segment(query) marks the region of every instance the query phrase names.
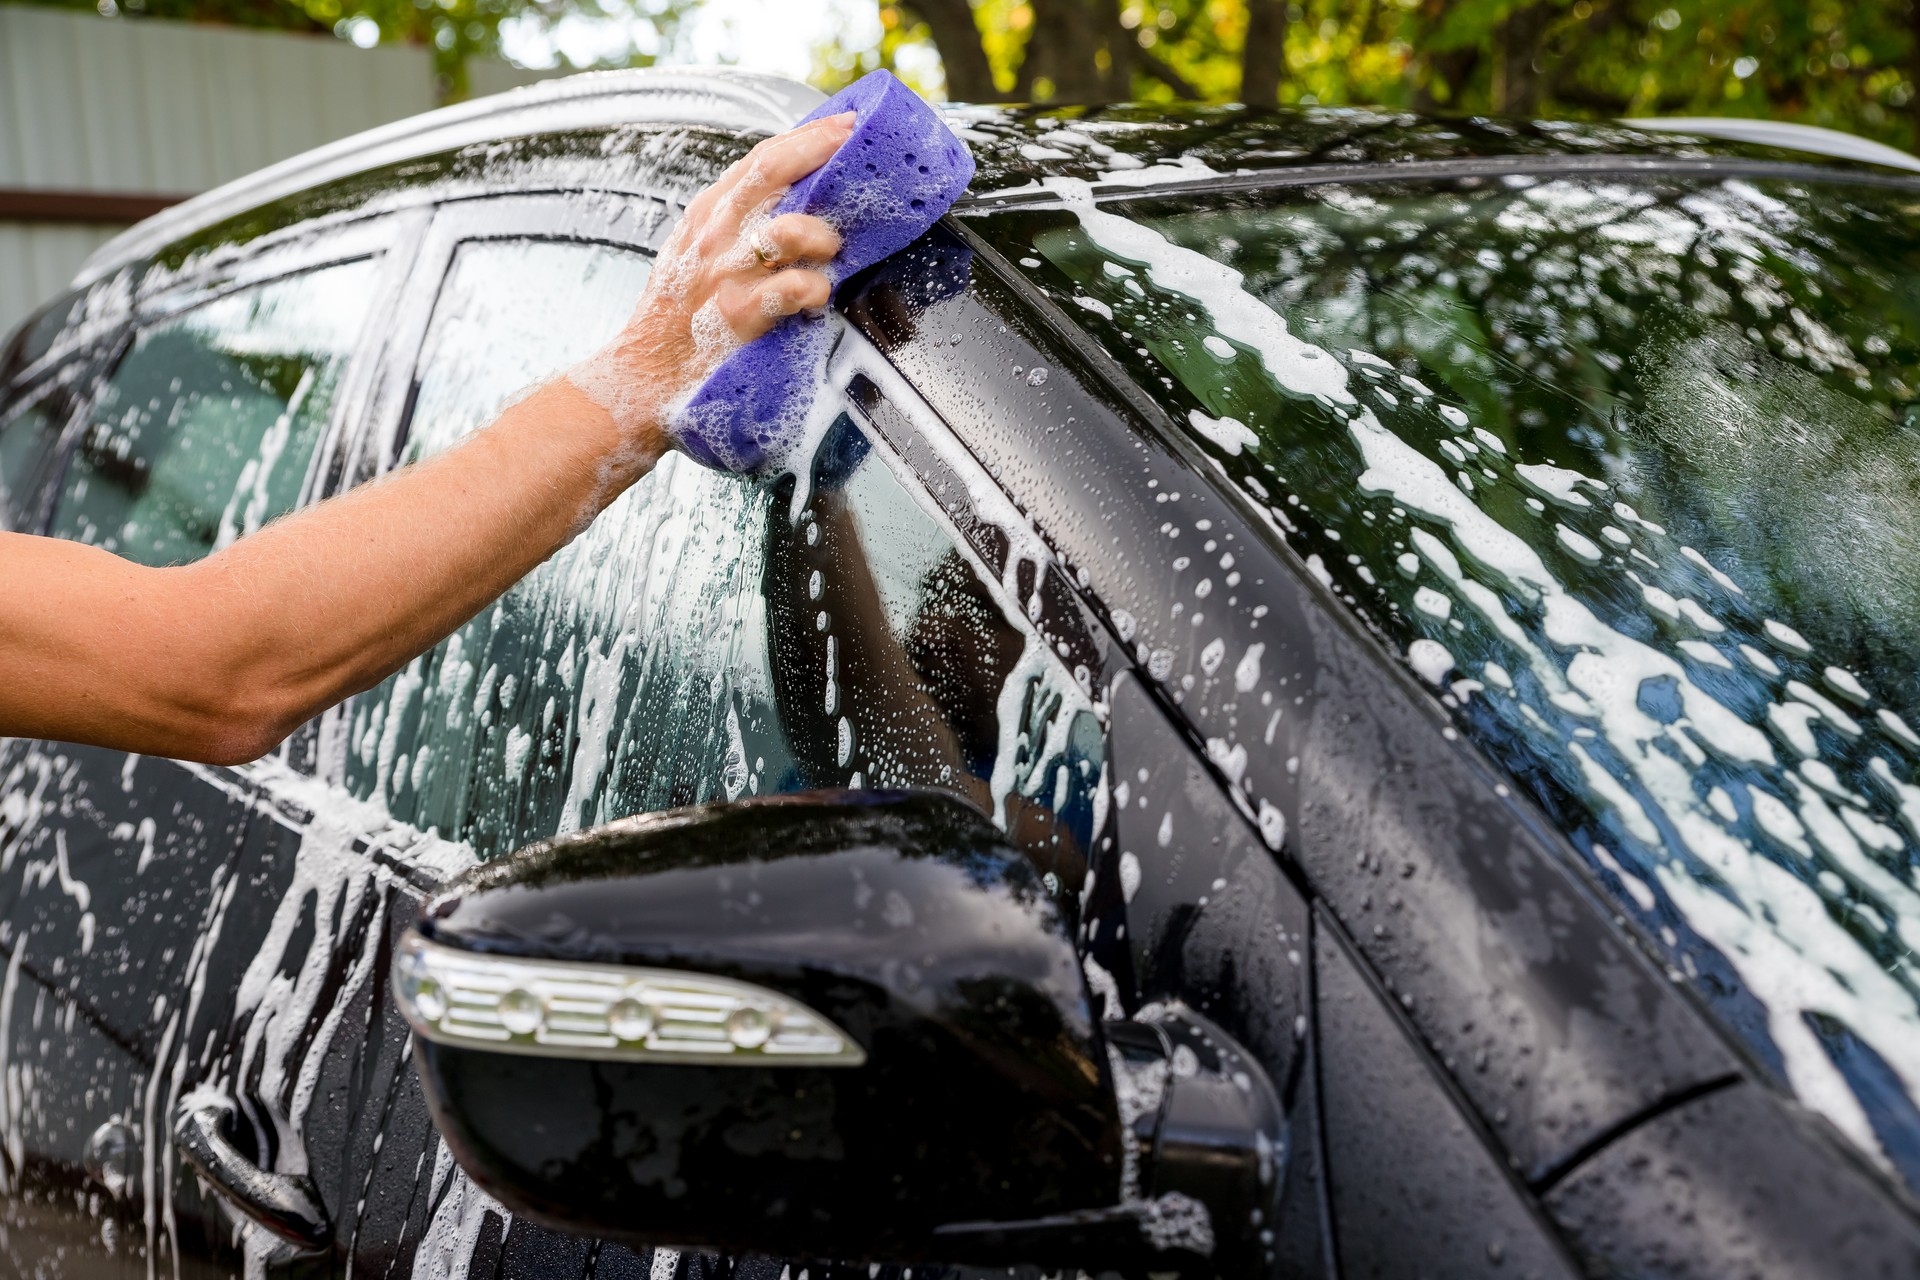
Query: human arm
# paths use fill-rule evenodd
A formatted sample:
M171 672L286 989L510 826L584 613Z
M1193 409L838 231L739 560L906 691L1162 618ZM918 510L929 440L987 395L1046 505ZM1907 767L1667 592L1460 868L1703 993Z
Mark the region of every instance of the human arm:
M847 136L850 119L816 122L762 144L694 201L666 245L630 323L579 375L553 379L454 449L282 520L194 564L152 569L80 544L0 533L0 735L52 738L220 763L254 759L319 710L374 684L455 629L568 540L652 466L667 446L667 406L708 372L731 344L758 336L784 315L827 302L828 281L806 265L832 257L839 240L823 221L793 214L759 225L759 214L791 183L823 163Z

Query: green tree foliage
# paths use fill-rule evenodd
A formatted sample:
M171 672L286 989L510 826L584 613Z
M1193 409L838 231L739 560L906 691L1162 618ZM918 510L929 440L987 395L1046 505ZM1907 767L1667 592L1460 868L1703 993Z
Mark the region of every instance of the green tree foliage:
M154 17L340 36L362 44L403 43L432 49L440 97L451 102L467 96L467 60L501 56L501 25L508 20L530 20L547 28L569 17L619 24L628 33L627 53L599 60L595 65L645 66L654 60L653 50L668 46L682 18L699 0L41 0L61 8L96 9L105 17Z
M1763 116L1835 127L1911 148L1920 116L1920 0L1486 0L879 0L885 40L862 57L823 58L822 73L830 81L875 65L914 67L921 47L938 51L947 97L976 101L1210 100L1255 103L1363 103L1461 112L1571 118L1666 114Z
M876 48L819 50L815 79L831 89L878 65L896 69L923 91L966 101L1238 100L1250 103L1359 103L1461 112L1572 118L1654 114L1760 115L1839 128L1911 148L1920 141L1920 0L1413 0L876 0L883 34ZM44 0L65 7L334 34L432 48L445 98L465 95L467 58L499 56L503 22L529 20L548 27L570 17L616 25L628 34L628 48L595 65L647 65L701 0ZM773 16L782 0L761 0Z

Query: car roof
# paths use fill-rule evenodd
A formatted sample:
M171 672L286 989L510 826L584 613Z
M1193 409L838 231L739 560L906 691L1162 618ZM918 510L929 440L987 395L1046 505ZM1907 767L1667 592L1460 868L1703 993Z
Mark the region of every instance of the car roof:
M1116 106L946 106L946 118L973 151L980 170L963 206L974 207L1049 197L1047 180L1075 177L1116 193L1143 187L1253 185L1290 180L1351 180L1480 162L1500 167L1670 168L1749 163L1807 165L1861 175L1920 174L1920 158L1837 131L1779 122L1704 118L1582 124L1443 117L1359 108L1272 109L1129 104ZM738 133L769 133L787 127L825 99L817 89L783 78L727 69L649 69L581 73L440 109L339 140L213 189L147 219L100 247L83 265L73 284L82 287L204 229L295 194L430 156L558 134L606 134L636 125L685 124Z
M785 78L723 69L636 69L585 73L542 82L415 116L344 138L290 158L199 195L152 216L101 246L83 265L73 284L82 287L189 234L298 192L402 162L462 148L561 131L608 130L635 124L694 124L741 132L773 132L787 127L825 99L819 91Z
M1707 119L1575 122L1437 116L1362 108L1279 108L1255 111L1239 106L1157 106L1132 104L1097 108L948 107L947 118L972 146L980 168L962 209L1058 198L1052 187L1064 179L1085 181L1097 198L1117 198L1142 188L1198 190L1311 182L1376 181L1384 178L1548 171L1625 172L1641 171L1770 172L1920 186L1920 157L1833 130L1769 121Z

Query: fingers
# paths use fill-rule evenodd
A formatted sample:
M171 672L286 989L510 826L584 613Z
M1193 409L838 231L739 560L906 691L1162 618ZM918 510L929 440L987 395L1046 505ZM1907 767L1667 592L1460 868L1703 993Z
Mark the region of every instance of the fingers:
M849 135L856 113L849 112L815 121L760 142L689 203L688 219L693 220L727 208L747 212L779 190L818 168ZM767 183L767 174L791 174L784 181ZM758 172L751 192L742 192L742 185ZM805 162L811 157L816 157L795 173L792 165ZM769 156L773 156L773 169L766 168Z
M809 215L792 213L779 216L752 233L748 239L759 266L776 268L803 262L828 262L840 251L841 239L837 231L822 219Z
M783 316L825 305L832 287L825 277L808 267L831 260L841 249L841 239L830 225L816 217L792 213L768 220L764 211L794 183L822 165L850 136L856 117L852 111L813 122L764 141L688 204L686 212L663 246L652 278L636 318L657 303L673 313L693 318L709 303L741 341L757 337Z
M768 331L779 319L802 311L824 307L830 299L831 284L821 272L802 269L790 269L776 272L755 283L736 283L724 291L719 304L722 315L741 342L751 341Z
M736 168L741 171L720 198L738 209L753 209L822 166L851 135L856 113L849 112L818 120L759 143Z

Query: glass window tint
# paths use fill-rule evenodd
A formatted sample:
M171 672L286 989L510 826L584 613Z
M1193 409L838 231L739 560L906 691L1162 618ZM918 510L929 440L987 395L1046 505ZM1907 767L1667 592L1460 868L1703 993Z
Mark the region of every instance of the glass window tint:
M295 507L373 296L379 261L367 258L239 290L140 331L98 393L56 506L52 533L103 547L141 563L166 566L195 560Z
M1433 686L1460 725L1554 813L1601 879L1671 950L1672 961L1800 1092L1868 1150L1920 1178L1920 987L1909 961L1920 927L1920 461L1920 192L1738 180L1605 182L1516 178L1446 186L1363 186L1093 205L1067 185L1062 207L980 220L1269 515L1274 529Z
M508 239L464 243L457 248L437 302L420 362L406 454L408 461L436 453L490 422L515 394L589 356L630 317L650 269L651 259L641 252L579 242Z
M0 415L0 529L33 533L20 524L25 513L20 507L43 476L56 446L61 423L55 409L66 404L65 398L57 395L51 399L42 396L10 416Z
M0 333L0 381L10 380L42 359L51 351L56 340L85 318L86 293L70 293L47 303L10 335Z
M556 832L677 805L818 787L924 785L955 790L1001 818L1067 887L1078 887L1105 739L1089 700L981 575L940 520L923 508L844 413L820 450L806 500L796 507L792 477L776 484L713 472L672 454L573 542L461 630L353 706L346 749L349 788L417 826L470 842L485 859ZM643 277L645 259L609 247L493 241L466 247L438 305L466 338L433 337L428 348L454 370L423 369L415 440L445 441L490 418L508 393L587 354L627 317Z

